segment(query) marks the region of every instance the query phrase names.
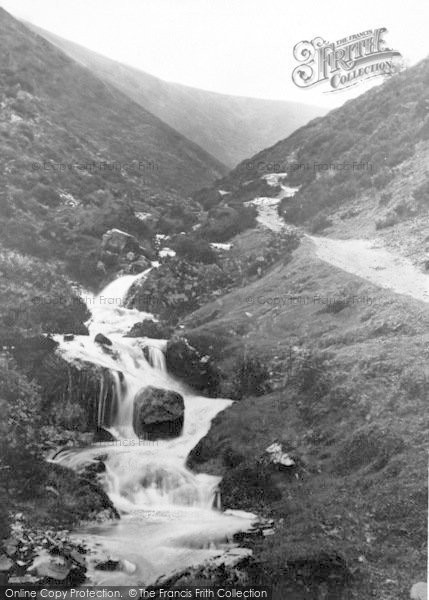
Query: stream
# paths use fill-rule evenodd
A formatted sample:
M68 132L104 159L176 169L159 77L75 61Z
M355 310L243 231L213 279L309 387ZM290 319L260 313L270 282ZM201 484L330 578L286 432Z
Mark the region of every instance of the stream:
M220 478L204 474L194 474L184 466L189 452L208 431L213 418L231 404L232 400L207 398L197 395L184 384L170 376L165 365L166 340L123 337L134 324L152 315L123 307L129 290L137 279L146 277L146 273L133 276L123 276L112 282L98 296L86 298L92 316L88 325L90 336L76 336L70 341L64 341L62 336L55 336L62 356L72 363L87 362L109 369L115 382L116 391L114 408L105 405L101 393L98 407L99 425L104 425L116 438L115 442L97 443L82 449L73 449L60 452L53 460L67 467L77 469L96 460L100 455L106 456L102 484L121 516L118 521L92 525L74 532L74 538L83 540L95 550L89 562L88 577L92 585L117 585L150 584L162 575L167 575L186 567L200 564L233 548L232 539L234 533L249 529L257 517L249 513L220 510L217 488ZM184 397L185 411L183 430L178 437L167 439L138 439L133 428L134 397L143 387L152 386L178 392ZM107 556L121 561L125 568L121 571L106 571L95 569L96 564ZM95 342L94 336L101 332L113 342L108 348ZM147 360L143 351L147 347Z

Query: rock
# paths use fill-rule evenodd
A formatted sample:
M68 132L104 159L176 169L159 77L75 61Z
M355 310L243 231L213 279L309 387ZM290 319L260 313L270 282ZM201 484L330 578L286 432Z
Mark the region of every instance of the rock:
M145 319L144 321L135 324L127 334L127 337L146 337L154 339L168 339L171 334L171 328L158 322L156 322L150 319Z
M135 395L134 404L133 424L135 432L138 436L143 437L150 435L158 437L168 437L178 435L182 429L184 414L184 401L182 396L176 392L150 386L143 389Z
M4 547L7 555L12 556L16 553L18 546L18 541L13 538L8 538L4 543Z
M111 229L104 234L102 240L102 247L104 251L108 251L117 254L125 254L131 252L139 253L140 247L138 240L133 236L125 232L118 229Z
M73 335L75 334L64 334L63 339L65 341L73 341L75 336Z
M56 580L63 581L70 573L72 565L71 561L60 555L53 556L43 549L35 559L29 569L30 573L38 575L40 577L48 577Z
M99 333L95 336L94 341L97 343L104 345L112 346L112 341L103 334L101 333Z
M270 536L275 534L275 530L273 529L266 529L262 531L264 537L265 536Z
M249 581L249 574L254 566L254 562L251 549L235 547L223 552L218 555L211 558L203 564L196 566L192 566L180 571L174 572L167 576L163 575L155 582L154 586L149 586L146 590L159 590L160 587L167 589L177 588L185 586L195 586L197 581L199 585L206 586L239 586L248 585Z
M133 274L137 274L146 271L151 265L150 261L142 256L140 256L137 260L128 265L127 270L128 273Z
M255 520L251 524L250 528L243 529L243 530L233 535L233 540L241 544L245 543L246 545L253 542L258 538L274 535L275 534L274 521L270 519L258 519L254 514ZM229 514L236 514L241 512L246 515L245 511L228 510L230 511L224 511ZM253 513L247 513L250 515Z
M122 570L128 574L133 574L136 570L136 565L124 559L120 561L120 565L121 569Z
M13 567L14 563L10 558L5 555L1 555L3 556L0 556L0 572L7 572Z
M94 442L111 442L116 440L115 436L103 427L97 427L95 432L94 435Z
M188 341L184 338L174 338L167 343L166 362L168 371L183 380L196 390L201 391L213 396L217 393L220 382L220 374L219 370L214 364L212 360L204 354L200 353L197 349L190 345Z
M251 512L247 511L232 509L228 509L224 511L225 516L226 515L230 515L241 518L246 519L254 519L255 521L258 519L257 515Z
M104 274L106 274L106 268L104 263L102 263L104 262L100 260L97 262L96 269Z
M106 560L95 565L95 569L99 570L108 571L115 571L120 570L121 561L114 559L110 558Z
M23 576L12 577L8 580L8 584L12 585L21 584L33 585L39 582L39 578L37 577L32 576L29 574L27 574Z
M410 596L411 600L427 600L428 596L427 595L427 583L425 582L419 582L415 584L411 588L410 592Z
M49 486L60 492L58 496L46 491L39 499L44 518L55 527L59 525L70 528L79 522L94 520L120 518L110 499L100 485L93 479L79 474L61 465L53 463L47 463L42 466L44 473L41 473L40 480L44 483L45 489Z
M288 453L284 452L283 448L281 444L276 442L266 448L265 452L268 456L269 461L280 468L288 468L296 466L295 462Z

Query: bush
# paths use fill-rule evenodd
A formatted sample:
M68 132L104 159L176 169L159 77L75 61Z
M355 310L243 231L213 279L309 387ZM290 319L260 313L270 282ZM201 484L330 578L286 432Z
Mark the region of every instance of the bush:
M392 198L392 193L390 192L382 192L380 195L379 201L379 205L382 206L384 206L388 204Z
M220 487L222 503L223 508L228 508L250 510L253 512L266 509L269 505L281 498L281 494L274 481L272 475L268 472L264 466L257 461L249 461L239 463L240 464L226 473L221 482Z
M182 379L189 385L198 391L203 392L211 396L216 396L218 392L220 381L220 371L210 357L202 353L197 349L189 344L185 338L174 338L167 343L166 360L168 371L177 377Z
M257 211L254 206L240 206L233 208L227 205L223 205L209 211L208 220L198 230L198 236L212 242L223 242L227 241L239 233L255 226L256 222Z
M218 265L204 265L200 263L190 263L175 257L150 272L143 285L137 285L131 291L129 305L142 311L154 313L170 323L175 323L180 317L195 310L210 298L212 293L224 289L231 279Z
M244 356L237 360L233 368L232 390L231 391L233 399L241 399L247 396L257 396L262 395L270 390L269 382L270 372L267 364L258 357L252 356Z
M384 168L372 177L372 182L374 186L378 189L382 189L388 185L392 180L394 176L393 170Z
M223 197L217 189L209 188L203 188L193 194L193 199L199 203L206 211L221 203Z
M61 201L59 194L53 188L43 184L38 183L35 187L33 191L33 195L36 200L42 204L46 205L50 207L55 207L59 205Z
M0 450L2 474L2 491L8 495L12 493L24 497L29 489L29 484L38 476L37 465L40 461L42 450L42 442L40 436L42 421L41 400L38 387L18 371L15 363L10 360L0 365L0 409L2 416L0 424Z
M326 215L320 214L313 218L310 224L310 231L314 234L319 232L322 231L333 224L332 220L327 217Z
M171 335L173 329L159 322L156 322L150 319L146 319L142 322L136 323L127 334L127 337L146 337L154 339L168 339Z
M422 184L413 191L413 197L417 202L427 204L429 205L429 180Z
M231 469L236 467L245 461L245 456L238 451L228 446L228 447L224 449L222 456L223 463L227 468Z
M350 439L344 442L337 454L334 460L334 468L340 474L347 474L353 471L366 467L370 467L374 471L379 470L386 466L391 457L401 452L404 448L404 443L402 439L393 433L381 430L379 427L375 426L365 426L351 435Z
M230 341L229 335L214 333L210 331L202 330L204 331L190 331L186 333L186 338L190 345L197 349L201 354L208 355L212 358L219 359L223 357L225 348L229 343Z
M389 212L386 216L377 220L375 226L376 230L379 230L393 226L399 222L399 218L398 217L395 213L391 212Z
M184 235L181 235L170 244L178 256L193 262L208 264L212 264L217 262L217 254L205 240Z
M327 305L326 310L327 313L336 314L340 312L350 305L349 299L345 298L336 298L335 300L331 301L329 301Z

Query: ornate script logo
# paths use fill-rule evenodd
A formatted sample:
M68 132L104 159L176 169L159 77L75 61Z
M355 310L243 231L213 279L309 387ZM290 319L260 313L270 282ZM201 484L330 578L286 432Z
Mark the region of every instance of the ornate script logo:
M401 58L401 54L386 46L382 36L387 31L385 27L352 35L333 43L325 41L322 37L315 37L311 42L303 41L296 44L293 51L294 58L301 63L293 70L292 79L298 87L307 88L323 82L329 83L331 89L326 90L332 92L347 88L365 79L378 76L388 76L398 71L400 67L398 59Z

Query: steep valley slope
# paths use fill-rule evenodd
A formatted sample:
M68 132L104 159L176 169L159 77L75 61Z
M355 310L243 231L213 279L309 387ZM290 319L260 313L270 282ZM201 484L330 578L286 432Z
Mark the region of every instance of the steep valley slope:
M325 114L327 110L320 107L288 101L267 100L234 96L211 92L175 83L165 81L135 68L119 63L28 23L29 27L57 46L70 57L86 67L101 79L116 87L133 100L148 110L231 168L235 166L242 160L271 145L314 118Z
M242 399L216 418L211 430L190 456L192 467L225 476L222 489L224 505L262 512L275 519L277 533L254 548L261 580L274 579L288 598L317 597L322 581L328 586L331 597L396 599L406 597L412 584L425 578L426 558L426 450L428 427L426 412L428 393L429 304L382 288L319 259L313 243L304 238L288 264L277 263L265 276L207 305L183 320L190 340L200 331L224 341L220 352L224 371L236 370L239 357L252 355L269 366L272 392ZM283 471L268 477L258 467L267 447L277 440L300 467L295 476ZM329 586L329 577L335 582L338 562L346 566L351 579L341 592ZM249 252L254 242L254 232L236 239L236 252ZM280 497L273 501L269 495L270 485L280 490Z
M1 9L0 14L0 45L3 58L0 68L1 113L0 122L0 163L3 187L1 194L1 239L4 246L45 258L49 256L66 261L76 277L82 280L97 277L96 265L99 259L101 235L111 227L121 228L148 241L148 229L136 213L151 213L154 220L173 211L192 220L189 196L195 190L210 183L226 172L226 167L202 149L110 85L101 80Z

